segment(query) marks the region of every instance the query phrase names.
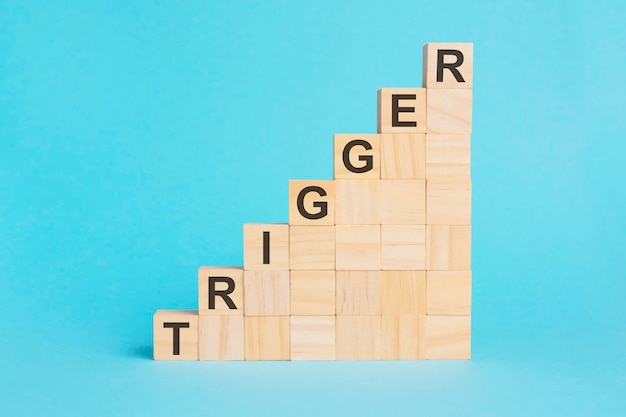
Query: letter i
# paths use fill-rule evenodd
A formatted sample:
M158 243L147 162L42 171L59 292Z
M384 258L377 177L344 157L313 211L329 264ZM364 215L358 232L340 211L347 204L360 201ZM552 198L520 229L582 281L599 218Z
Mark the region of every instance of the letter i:
M264 231L263 234L263 264L266 265L270 263L270 232L268 231Z

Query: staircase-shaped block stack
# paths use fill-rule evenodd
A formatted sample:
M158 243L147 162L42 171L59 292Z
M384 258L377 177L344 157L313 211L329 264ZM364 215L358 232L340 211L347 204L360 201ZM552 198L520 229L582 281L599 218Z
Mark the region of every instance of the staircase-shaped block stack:
M471 211L470 138L472 122L472 82L473 44L463 43L429 43L423 49L423 88L384 88L378 91L378 134L338 134L334 136L334 180L289 181L289 224L244 224L244 267L200 267L198 274L198 311L158 311L154 316L154 358L158 360L334 360L463 359L470 358L471 314Z

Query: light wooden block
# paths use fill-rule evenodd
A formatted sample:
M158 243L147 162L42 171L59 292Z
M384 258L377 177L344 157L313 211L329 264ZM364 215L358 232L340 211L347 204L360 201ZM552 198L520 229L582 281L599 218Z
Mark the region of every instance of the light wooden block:
M426 184L425 180L381 180L381 224L414 225L425 224L426 220Z
M244 360L244 316L200 316L199 321L199 360Z
M352 315L356 316L377 315L381 315L381 282L380 271L336 271L336 315Z
M290 266L291 270L335 270L335 226L290 226Z
M380 179L380 135L374 134L336 134L334 137L334 178L339 179L370 178Z
M249 223L244 225L244 270L284 270L289 269L289 224L282 224Z
M242 267L217 267L203 266L198 269L198 315L244 315L244 286L243 281L244 271Z
M381 360L381 316L336 316L336 354L338 360Z
M153 334L154 338L153 343L155 360L198 360L198 316L197 311L177 310L159 310L154 314L153 321Z
M457 178L470 179L470 135L426 134L426 177L430 179L435 178Z
M245 337L245 360L290 360L290 316L256 316L254 317L245 317L245 325L244 329Z
M426 102L426 89L422 88L383 88L378 91L378 133L391 133L402 132L425 133L427 125Z
M381 312L383 316L418 315L425 315L427 306L427 288L426 271L381 271Z
M380 264L382 270L426 270L426 225L381 225L381 255Z
M423 72L422 70L423 81L422 86L429 89L445 88L448 89L471 89L473 78L473 43L429 43L423 46Z
M426 156L426 135L422 133L386 133L381 135L381 179L421 179L425 178Z
M408 315L402 315L400 316L382 316L381 320L382 324L381 337L382 341L381 346L383 360L418 360L425 359L425 324L426 316Z
M376 225L338 225L336 228L336 270L380 270L381 249L380 232L380 226Z
M245 311L245 316L282 316L290 314L289 285L289 271L245 271L244 276L244 289Z
M427 226L426 265L427 270L458 270L465 271L471 269L471 226L452 226L438 225L436 226Z
M428 271L427 276L427 314L432 315L471 315L471 271Z
M335 279L335 270L330 271L290 271L290 286L291 316L320 316L335 315L336 288Z
M470 179L428 179L426 186L426 224L433 225L471 225L471 195L472 185Z
M363 225L380 224L380 180L372 180L358 179L356 180L336 180L336 207L335 220L337 225Z
M472 89L429 89L427 95L427 122L428 128L427 133L444 134L471 134L472 128Z
M335 332L336 334L335 316L291 316L291 360L335 360L336 355Z
M289 180L289 225L335 225L335 184L333 180Z
M471 348L471 316L442 316L430 315L426 317L426 359L469 359Z

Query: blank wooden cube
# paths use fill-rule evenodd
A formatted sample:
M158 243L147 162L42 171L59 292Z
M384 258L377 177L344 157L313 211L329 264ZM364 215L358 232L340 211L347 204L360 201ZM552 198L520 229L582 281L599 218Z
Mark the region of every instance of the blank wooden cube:
M335 315L336 288L335 279L335 270L330 271L290 271L290 290L291 312L291 316L318 316Z
M280 270L289 269L289 224L275 224L249 223L244 225L244 270Z
M383 224L381 227L381 269L386 270L426 270L426 265L425 259L426 253L426 225L387 225Z
M432 315L470 315L471 311L471 271L428 271L427 276L427 314Z
M427 226L426 265L427 270L460 270L465 271L471 269L471 226L452 226L438 225L436 226Z
M437 178L457 178L470 179L470 135L426 134L426 176L428 179Z
M291 270L335 270L335 226L290 226L290 266Z
M336 228L336 270L380 270L381 243L380 238L380 226L376 225L338 225Z
M381 224L402 224L406 225L425 224L426 220L426 184L425 180L381 180Z
M244 328L245 338L245 360L290 360L290 316L256 316L254 317L245 317L245 324Z
M472 89L429 89L427 95L427 122L428 128L427 133L444 134L471 134L472 128Z
M337 225L353 225L380 224L380 180L370 180L358 179L356 180L336 180L336 209L335 220Z
M426 224L435 225L471 225L471 191L472 187L470 179L428 179L426 186Z
M244 276L244 289L245 311L245 316L281 316L290 314L289 285L289 271L245 271Z
M211 267L205 266L198 269L198 315L244 315L244 288L243 279L244 271L242 267Z
M334 137L334 179L341 179L370 178L375 179L380 179L380 136L376 134L336 134Z
M425 315L427 304L427 288L426 271L381 271L381 312L383 316L416 315Z
M381 179L425 179L426 155L426 135L422 133L386 133L381 135Z
M339 360L381 360L381 316L336 316L336 358Z
M471 316L446 316L428 315L426 318L426 359L469 359L471 348Z
M401 315L399 316L382 316L381 321L382 323L381 340L382 360L418 360L425 359L425 324L426 316L408 315Z
M380 271L336 271L336 315L354 315L358 316L371 315L381 315L381 284Z
M333 180L289 180L289 225L335 225L335 184Z
M160 310L155 313L153 318L154 352L154 360L198 360L198 316L197 311L177 310Z
M291 316L291 360L335 360L336 355L335 332L336 334L335 316Z
M469 43L429 43L423 46L423 87L430 89L444 88L449 89L471 89L473 77L473 44Z
M391 133L402 132L425 133L427 120L426 107L426 89L420 88L383 88L378 91L378 133Z
M199 360L244 360L244 316L200 316L199 321Z

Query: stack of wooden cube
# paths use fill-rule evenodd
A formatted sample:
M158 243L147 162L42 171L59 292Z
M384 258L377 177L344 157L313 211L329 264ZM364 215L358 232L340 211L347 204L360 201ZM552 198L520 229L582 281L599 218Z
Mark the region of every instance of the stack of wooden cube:
M200 267L198 276L198 311L158 311L154 317L154 359L213 360L340 360L469 359L471 327L471 201L470 152L473 46L465 43L429 43L423 48L423 88L385 88L378 91L378 134L339 134L334 136L334 180L289 181L289 224L244 224L244 267Z

